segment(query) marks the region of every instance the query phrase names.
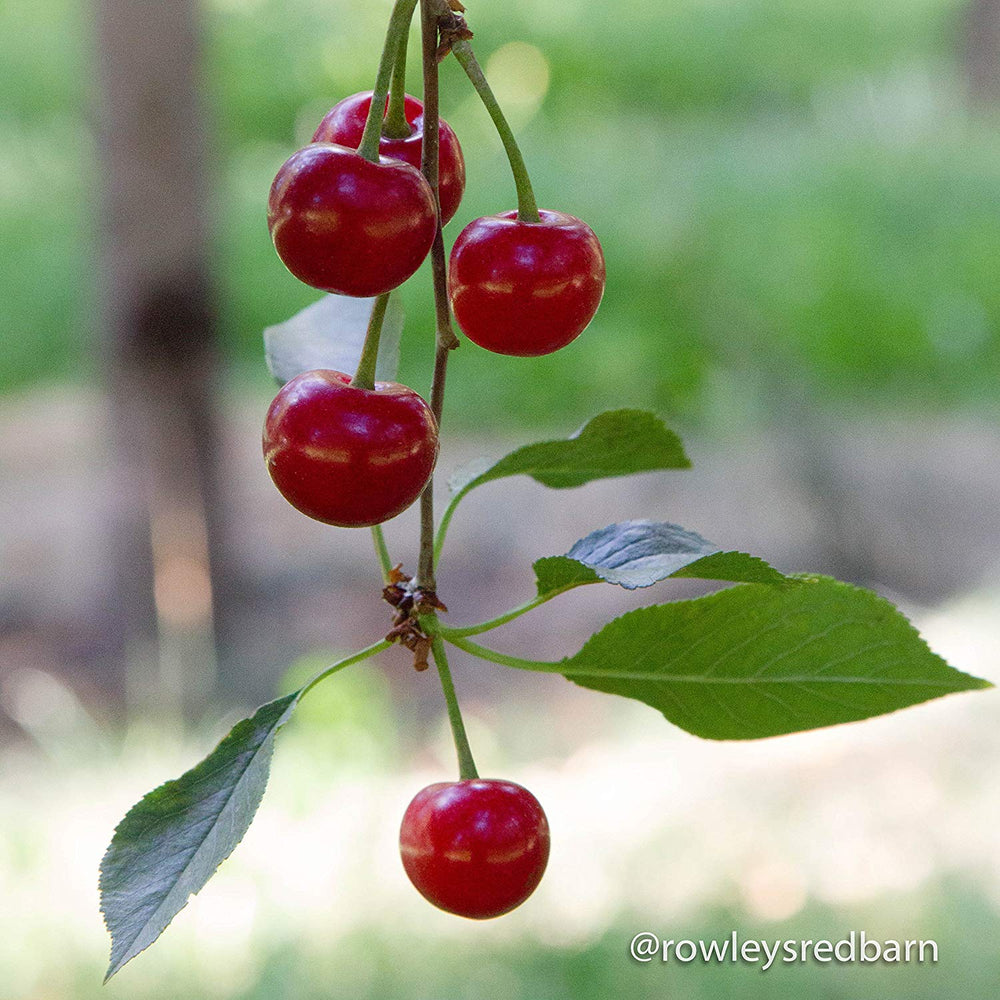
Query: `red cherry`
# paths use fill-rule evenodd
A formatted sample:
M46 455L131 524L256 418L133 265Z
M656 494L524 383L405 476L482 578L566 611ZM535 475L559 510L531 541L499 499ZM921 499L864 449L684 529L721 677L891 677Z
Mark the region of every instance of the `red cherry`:
M547 819L539 803L529 791L516 783L494 779L476 779L432 784L418 793L407 808L401 824L400 847L403 865L412 883L428 901L449 912L477 920L499 916L517 907L535 890L543 875L549 855L550 839Z
M598 238L584 222L564 213L541 210L539 223L518 220L516 210L474 220L457 236L450 255L449 294L456 321L471 341L495 353L517 356L541 356L566 346L586 328L601 302L605 280L604 258Z
M289 270L303 282L326 291L361 297L375 296L395 288L414 273L429 252L436 232L436 214L433 193L420 171L399 160L382 157L374 164L347 147L326 143L315 143L297 151L280 168L271 187L268 203L268 224L278 255Z
M373 390L350 386L350 376L333 370L314 370L296 376L283 386L268 409L263 432L263 451L272 480L287 501L303 513L322 522L345 527L373 526L399 514L417 499L432 474L438 451L438 433L435 419L427 403L414 391L395 382L376 382Z
M323 118L313 137L313 142L330 142L353 148L359 146L373 95L370 90L352 95L338 102ZM458 209L465 188L465 164L459 141L452 128L443 120L439 120L439 193L443 225L447 223ZM404 138L381 137L379 151L381 155L402 160L420 169L424 126L423 103L412 95L404 95L404 115L411 128L411 135Z

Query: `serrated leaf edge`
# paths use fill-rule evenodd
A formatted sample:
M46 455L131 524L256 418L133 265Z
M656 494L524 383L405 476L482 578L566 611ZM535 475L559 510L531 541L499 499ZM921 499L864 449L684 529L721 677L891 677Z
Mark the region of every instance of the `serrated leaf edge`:
M992 682L955 668L929 647L917 628L903 612L890 601L872 590L860 587L817 573L788 574L787 580L798 583L825 582L835 584L838 588L867 595L894 617L898 617L927 649L927 653L938 661L954 675L954 681L903 678L890 680L824 675L819 681L815 676L766 678L759 676L748 678L715 678L704 675L668 675L663 677L663 683L731 684L804 683L863 683L896 686L918 686L941 689L947 694L990 689L995 686ZM725 595L739 588L767 588L767 583L740 583L732 587L696 598L633 609L607 623L589 638L577 652L547 666L546 672L557 672L575 684L587 688L579 679L608 677L649 681L656 680L647 673L630 673L626 671L604 671L592 669L565 669L601 633L615 623L665 607L680 604L692 605L718 602L726 599ZM855 721L864 721L893 713L923 703L913 702L885 712L880 712ZM668 722L700 738L716 740L734 738L710 736L692 731L668 718ZM812 731L808 728L775 734L779 736ZM770 735L748 739L775 738ZM851 722L841 722L828 725L843 725ZM530 669L526 660L524 666ZM825 726L811 728L829 728Z
M191 897L199 892L238 845L246 831L222 858L201 885L188 894L183 903L168 917L163 926L147 944L133 952L134 944L158 918L171 894L195 861L232 799L247 773L262 751L267 753L268 762L273 751L274 737L287 721L295 707L301 694L301 690L261 706L254 714L236 723L208 755L179 777L164 782L146 794L130 808L116 826L110 843L100 863L99 891L101 898L100 909L105 926L112 939L112 954L115 949L116 937L105 906L104 891L107 874L106 867L114 853L119 833L138 808L167 788L177 785L211 758L243 723L251 723L260 712L283 700L288 704L248 760L198 847L163 896L161 903L133 935L120 958L110 963L104 978L105 984L126 964L153 944L181 911L185 908ZM267 786L266 778L264 787L250 817L252 823Z

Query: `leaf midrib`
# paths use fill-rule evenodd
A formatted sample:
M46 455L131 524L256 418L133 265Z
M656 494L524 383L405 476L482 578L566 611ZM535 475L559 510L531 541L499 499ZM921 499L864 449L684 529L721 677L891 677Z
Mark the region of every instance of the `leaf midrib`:
M250 756L231 789L197 846L184 865L170 883L159 904L146 920L129 939L123 953L125 957L113 966L109 971L105 981L119 969L132 957L129 953L136 942L156 920L184 875L188 872L200 854L213 831L218 827L220 820L256 759L276 731L280 724L280 720L286 717L287 708L267 732L262 741ZM221 767L210 773L212 777L225 768ZM171 917L176 915L177 910Z
M762 677L727 677L692 675L682 675L604 670L573 669L560 666L559 672L568 677L595 677L647 681L713 684L756 684L769 685L813 683L818 685L831 684L858 684L911 686L954 687L950 682L943 680L927 680L904 678L892 678L824 676L820 679L813 675L800 676L794 675L770 678Z

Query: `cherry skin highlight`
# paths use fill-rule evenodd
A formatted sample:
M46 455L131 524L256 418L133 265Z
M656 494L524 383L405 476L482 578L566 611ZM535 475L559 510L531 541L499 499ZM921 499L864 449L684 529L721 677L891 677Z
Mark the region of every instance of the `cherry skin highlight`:
M436 209L432 190L419 170L400 160L382 157L377 164L364 159L353 149L330 143L314 143L297 151L280 168L271 187L268 202L268 225L279 257L291 273L305 283L322 290L357 297L376 296L399 286L416 271L430 250L436 231Z
M399 514L417 499L432 474L438 451L438 429L431 409L415 391L395 382L376 382L374 390L350 386L350 376L333 370L314 370L296 376L283 386L268 409L263 432L263 452L271 478L286 500L304 514L322 522L343 527L374 526Z
M565 213L540 210L540 222L519 221L516 210L474 220L457 236L451 252L448 280L449 297L456 320L469 340L495 353L516 356L541 356L568 345L586 328L600 304L605 284L605 265L601 245L589 225Z
M356 149L360 143L373 95L371 91L354 94L338 102L323 118L313 137L313 142L329 142ZM443 120L439 120L439 193L443 226L455 215L461 201L465 185L465 164L460 144L454 130ZM381 136L379 150L381 156L403 160L420 170L424 130L424 109L421 101L407 93L404 100L404 115L411 128L411 135L401 138Z
M416 795L405 812L400 830L400 849L404 868L412 883L427 900L447 912L474 919L488 919L507 913L525 901L539 884L549 859L550 837L546 816L536 798L526 789L513 782L496 779L473 779L429 785Z

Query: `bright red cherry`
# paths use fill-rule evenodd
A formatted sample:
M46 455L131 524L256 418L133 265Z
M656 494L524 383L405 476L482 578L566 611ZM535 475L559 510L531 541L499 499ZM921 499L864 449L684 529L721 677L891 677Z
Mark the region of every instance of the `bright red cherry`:
M379 295L398 286L415 272L430 250L436 231L436 213L433 192L420 171L400 160L382 157L377 164L364 159L354 150L331 143L315 143L297 151L280 168L271 187L268 203L268 225L279 257L292 274L313 287L345 295L365 297Z
M590 322L602 298L605 281L605 264L600 242L584 221L564 213L540 210L540 222L520 221L515 210L474 220L460 232L452 248L448 282L451 305L458 324L469 339L492 352L516 356L543 356L567 345L579 335Z
M537 799L525 788L508 780L474 779L432 784L418 793L407 808L401 824L400 846L403 865L412 883L428 901L449 912L477 920L499 916L517 907L534 891L543 876L549 855L550 839L547 819Z
M431 476L438 452L438 429L430 407L415 391L395 382L375 382L375 389L352 388L348 374L330 370L314 370L296 376L283 386L268 409L263 432L263 451L272 480L287 501L303 513L322 522L345 527L373 526L399 514L417 499Z
M373 95L370 91L355 94L338 102L323 118L313 137L313 142L330 142L353 148L359 146ZM459 142L452 128L443 120L439 120L439 193L443 225L447 223L458 209L465 188L465 163ZM404 115L411 128L411 134L403 138L380 137L380 155L403 160L420 170L424 127L424 109L421 101L410 95L404 95Z

